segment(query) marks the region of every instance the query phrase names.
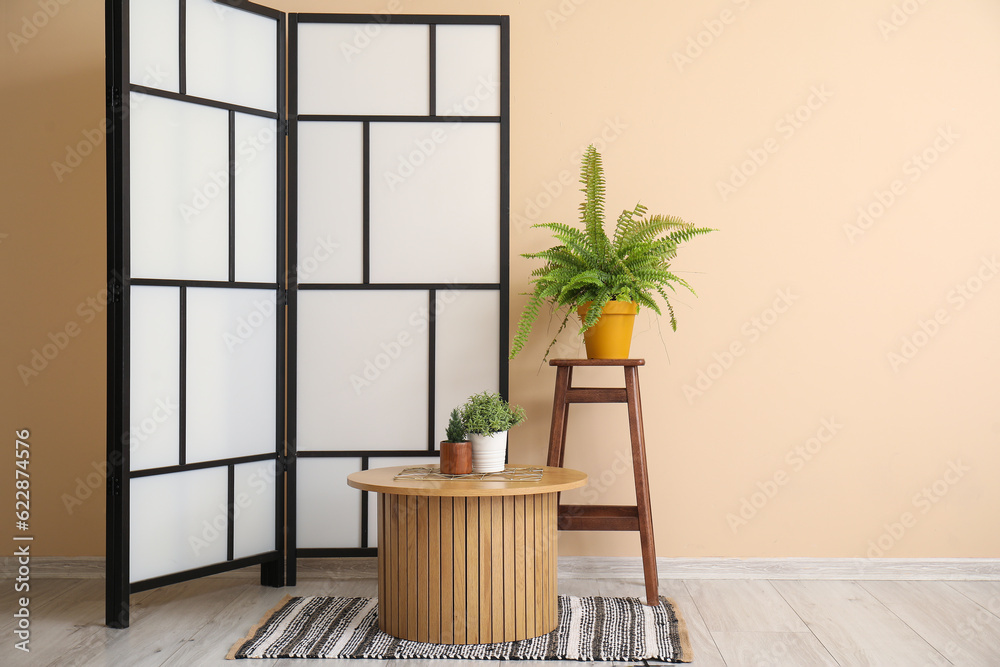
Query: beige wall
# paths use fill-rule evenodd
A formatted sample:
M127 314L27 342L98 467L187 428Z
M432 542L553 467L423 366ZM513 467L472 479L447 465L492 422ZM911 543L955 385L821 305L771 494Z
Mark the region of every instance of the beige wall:
M512 23L512 292L524 291L531 265L517 255L549 244L528 222L576 219L578 152L591 141L602 142L612 212L641 201L653 211L677 214L721 231L686 246L675 266L701 295L678 297L679 332L659 334L655 321L641 314L632 354L648 360L642 378L658 550L661 556L866 556L880 540L883 555L894 557L997 557L1000 439L997 397L1000 279L994 279L1000 238L996 183L1000 168L1000 5L992 0L926 2L878 0L808 3L793 0L484 2L400 0L403 11L417 13L506 13ZM24 28L45 2L10 0L3 2L3 183L6 211L0 224L3 331L2 427L11 453L15 429L31 429L32 521L37 555L100 555L103 551L103 482L95 471L104 449L104 320L87 301L100 298L104 269L103 2L69 0L34 34ZM573 407L567 464L591 472L599 503L629 502L632 487L620 460L628 448L621 406ZM526 406L530 421L511 434L514 460L543 461L554 373L539 364L545 340L540 332L511 367L512 398ZM565 534L564 554L636 555L639 540L630 534ZM40 374L24 383L16 370L69 324L76 334ZM387 1L272 1L283 10L369 12L396 5ZM57 175L52 166L80 142L99 144L79 164ZM890 205L865 228L856 227L859 206L879 212L879 196ZM567 334L559 355L578 356L578 342ZM736 169L750 174L720 191ZM593 374L594 382L617 382L617 376ZM83 501L68 511L63 500L76 495ZM10 33L34 36L12 45ZM921 345L904 351L904 338ZM512 320L524 301L515 297Z

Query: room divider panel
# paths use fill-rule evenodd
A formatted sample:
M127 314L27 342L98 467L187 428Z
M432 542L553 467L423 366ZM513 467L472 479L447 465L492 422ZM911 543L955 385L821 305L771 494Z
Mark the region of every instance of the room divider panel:
M505 17L394 16L387 22L368 16L301 14L289 18L290 255L296 257L298 270L290 282L290 367L289 442L296 454L290 466L289 525L294 550L289 553L287 580L295 582L295 557L374 553L374 496L328 481L368 467L420 462L437 455L436 444L443 439L449 412L471 394L485 390L506 392L508 149L507 25Z
M448 412L475 391L498 390L506 396L509 106L507 17L286 14L242 0L111 0L107 3L108 169L108 381L107 624L128 627L130 593L260 563L262 585L294 584L297 557L374 554L374 498L346 486L347 473L371 467L429 460L443 434ZM286 18L289 38L286 86Z

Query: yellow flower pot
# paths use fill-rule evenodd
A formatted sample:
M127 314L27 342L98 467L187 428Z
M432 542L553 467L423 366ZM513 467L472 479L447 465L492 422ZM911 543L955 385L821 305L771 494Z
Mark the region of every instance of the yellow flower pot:
M600 317L594 326L584 332L584 337L588 359L627 359L629 355L635 317L638 311L638 304L634 302L609 301L605 306ZM592 302L587 302L578 306L578 314L583 322Z

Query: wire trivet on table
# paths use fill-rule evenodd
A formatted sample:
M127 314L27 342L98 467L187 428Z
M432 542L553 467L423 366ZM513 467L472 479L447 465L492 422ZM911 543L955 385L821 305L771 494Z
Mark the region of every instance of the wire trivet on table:
M522 482L541 481L543 473L543 469L539 467L508 466L502 471L488 473L452 474L440 473L440 466L420 466L405 468L396 475L393 480L406 479L424 481L450 480L493 481L505 481Z

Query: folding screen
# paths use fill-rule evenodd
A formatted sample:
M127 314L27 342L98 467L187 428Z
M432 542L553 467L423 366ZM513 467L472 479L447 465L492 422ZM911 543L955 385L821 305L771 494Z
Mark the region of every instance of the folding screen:
M109 456L107 624L127 627L129 593L249 565L262 564L262 584L283 584L284 526L284 206L284 88L285 19L282 13L240 1L236 7L205 0L121 0L108 3L109 158L108 162L110 283L108 444Z
M433 457L450 409L476 390L506 390L508 150L508 29L505 17L290 15L290 126L285 119L285 17L282 13L241 0L112 0L107 3L108 161L108 395L107 624L127 628L129 593L260 563L262 584L278 586L295 581L295 556L371 554L372 498L346 487L344 477L355 469L419 461ZM291 225L284 225L286 175ZM285 234L292 271L286 277Z
M299 15L289 17L289 204L290 220L289 255L296 267L290 281L289 416L289 446L294 448L289 475L289 583L295 582L295 556L374 555L374 498L338 482L351 472L372 467L433 461L451 409L479 390L506 392L508 149L508 41L506 17Z

